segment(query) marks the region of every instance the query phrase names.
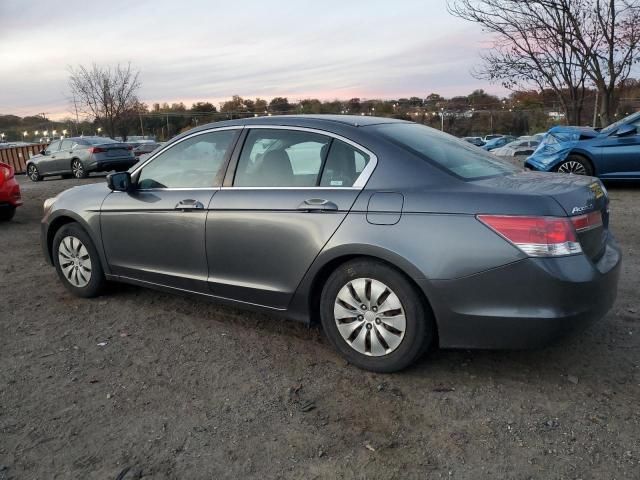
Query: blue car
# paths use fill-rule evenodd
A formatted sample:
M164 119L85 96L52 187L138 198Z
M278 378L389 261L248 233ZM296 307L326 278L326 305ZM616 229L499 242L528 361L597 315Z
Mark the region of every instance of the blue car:
M552 128L544 137L537 149L526 160L525 167L534 170L596 176L602 179L621 180L640 179L640 112L637 112L599 131L588 127L570 127L560 126Z

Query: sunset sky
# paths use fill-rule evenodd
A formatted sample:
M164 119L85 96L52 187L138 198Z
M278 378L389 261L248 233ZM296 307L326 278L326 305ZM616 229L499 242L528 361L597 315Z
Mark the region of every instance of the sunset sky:
M478 27L448 15L445 0L330 0L314 1L296 0L242 1L188 0L180 1L114 0L99 2L69 0L57 3L34 0L0 0L0 114L31 115L43 111L53 118L69 116L68 67L77 65L130 63L141 72L140 99L148 103L183 101L189 106L192 102L206 100L217 103L236 94L246 97L288 96L291 101L309 97L325 99L372 98L395 98L415 95L423 97L433 92L448 96L469 93L477 87L496 93L504 93L501 87L474 79L470 73L487 38Z

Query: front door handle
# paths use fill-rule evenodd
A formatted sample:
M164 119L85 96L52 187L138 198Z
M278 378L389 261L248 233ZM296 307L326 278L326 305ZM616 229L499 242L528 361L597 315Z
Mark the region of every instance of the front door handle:
M302 210L311 212L314 211L318 211L322 212L327 211L337 211L338 207L335 203L325 199L313 198L306 200L298 206L298 210Z
M180 201L175 207L175 209L184 211L189 210L200 209L204 209L204 205L200 202L196 200L192 199L187 199Z

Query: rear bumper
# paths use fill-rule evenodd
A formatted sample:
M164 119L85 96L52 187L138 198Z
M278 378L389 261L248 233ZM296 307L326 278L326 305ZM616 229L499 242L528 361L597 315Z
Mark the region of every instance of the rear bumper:
M9 180L4 182L0 187L0 207L9 207L14 208L19 206L23 204L21 196L20 187L14 177Z
M430 300L438 323L440 345L444 348L472 348L517 349L542 347L558 339L570 332L584 327L602 318L613 305L616 297L621 259L620 249L612 238L608 241L604 255L594 264L584 255L557 258L537 259L530 258L482 273L451 281L437 281L422 285Z
M116 169L127 169L136 164L139 159L135 157L126 157L124 158L109 158L102 160L98 160L93 162L88 165L88 170L100 172L105 171L110 171Z

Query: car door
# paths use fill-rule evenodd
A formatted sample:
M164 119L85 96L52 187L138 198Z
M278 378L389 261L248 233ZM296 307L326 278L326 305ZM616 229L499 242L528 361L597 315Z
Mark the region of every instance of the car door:
M39 170L41 174L49 174L57 172L56 162L60 147L61 141L57 140L50 143L46 148L43 155L39 160L37 165Z
M113 192L106 197L101 209L101 222L102 238L107 261L113 274L130 279L197 292L208 292L207 280L208 272L205 245L205 229L207 212L211 199L221 186L226 164L242 127L214 129L195 133L179 139L157 154L132 173L133 189L128 192Z
M207 256L209 260L209 285L212 293L217 296L278 309L286 308L303 276L315 258L340 225L355 201L377 161L373 154L347 140L324 132L299 128L298 127L254 127L246 131L242 150L235 153L225 180L225 185L213 199L207 221Z
M636 133L624 136L616 136L615 133L602 139L597 142L600 160L598 163L598 174L603 178L640 178L640 121L636 121Z
M62 140L59 152L56 155L55 164L56 171L61 172L71 172L71 160L73 151L72 150L76 141L69 139Z

